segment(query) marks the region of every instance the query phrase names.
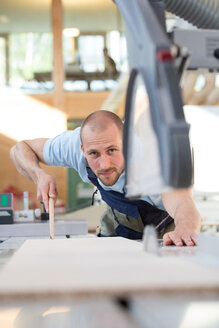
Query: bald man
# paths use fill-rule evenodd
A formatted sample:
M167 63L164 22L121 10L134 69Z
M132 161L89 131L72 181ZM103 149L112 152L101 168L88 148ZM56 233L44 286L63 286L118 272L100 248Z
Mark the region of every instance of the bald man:
M40 166L40 162L50 165L57 166L72 167L76 169L83 181L94 184L100 192L103 200L107 203L108 207L101 219L101 230L99 236L120 236L132 239L141 239L143 231L145 225L152 224L156 227L159 237L163 239L164 245L174 244L178 246L186 245L193 246L196 242L196 235L200 229L200 216L194 203L191 189L176 190L158 195L144 197L138 200L130 200L125 197L124 189L125 177L122 144L123 125L120 119L116 114L106 111L97 111L87 117L80 128L66 132L52 139L38 139L21 141L11 149L11 158L17 169L21 174L35 182L37 189L37 197L44 202L46 208L48 211L48 197L57 198L57 188L55 179L44 171Z

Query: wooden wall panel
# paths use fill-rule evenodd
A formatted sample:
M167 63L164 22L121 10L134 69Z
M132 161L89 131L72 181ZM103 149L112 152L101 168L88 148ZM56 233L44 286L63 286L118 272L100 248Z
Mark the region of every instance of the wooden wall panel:
M108 96L110 91L94 92L88 91L86 92L74 92L64 93L65 101L65 106L63 110L67 115L67 117L72 119L75 118L75 119L84 118L92 112L99 109ZM37 95L32 95L30 96L34 98L52 106L53 106L53 94L35 94Z
M32 194L36 197L36 188L35 184L31 181L24 177L18 172L10 159L10 149L16 142L16 141L5 136L0 133L0 155L1 159L0 172L0 193L10 186L17 188L20 192L27 191ZM58 186L59 198L62 200L66 201L66 184L67 186L66 177L66 169L64 168L51 167L44 165L41 166L50 174L56 178Z

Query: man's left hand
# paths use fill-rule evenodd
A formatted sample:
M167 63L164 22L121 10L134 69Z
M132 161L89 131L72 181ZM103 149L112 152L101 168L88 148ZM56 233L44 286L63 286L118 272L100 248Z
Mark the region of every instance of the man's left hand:
M186 245L187 246L192 246L196 245L196 235L200 230L200 224L201 220L200 215L195 205L192 193L192 188L187 188L189 189L174 190L170 192L162 194L162 199L164 206L166 210L174 220L175 226L175 230L164 234L163 239L163 245L165 246L173 244L173 245L180 246Z
M165 246L172 245L181 246L185 245L188 246L192 246L196 245L196 238L197 234L194 232L188 229L181 229L177 227L175 230L167 233L163 236L163 245Z

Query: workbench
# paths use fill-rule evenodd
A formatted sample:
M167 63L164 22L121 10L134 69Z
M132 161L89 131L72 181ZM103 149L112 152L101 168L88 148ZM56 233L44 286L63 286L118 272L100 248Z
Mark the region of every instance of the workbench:
M0 244L1 249L0 258L5 257L0 266L0 327L59 327L102 328L161 327L175 328L179 327L204 328L219 327L219 264L218 257L209 261L210 256L201 256L198 247L187 247L177 248L172 246L160 248L160 257L143 251L141 241L132 241L120 237L102 238L84 235L71 238L58 237L54 241L46 237L40 238L33 238L25 240L20 237L13 238Z

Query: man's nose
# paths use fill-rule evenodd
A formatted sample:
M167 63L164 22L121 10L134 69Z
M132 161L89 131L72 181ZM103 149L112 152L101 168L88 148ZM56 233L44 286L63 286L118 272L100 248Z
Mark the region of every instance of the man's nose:
M100 168L101 170L105 170L109 168L110 166L110 160L108 156L106 155L102 155L100 159Z

